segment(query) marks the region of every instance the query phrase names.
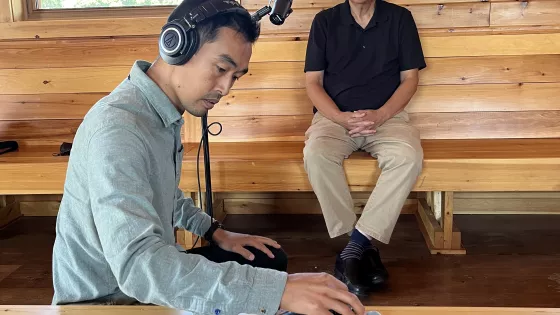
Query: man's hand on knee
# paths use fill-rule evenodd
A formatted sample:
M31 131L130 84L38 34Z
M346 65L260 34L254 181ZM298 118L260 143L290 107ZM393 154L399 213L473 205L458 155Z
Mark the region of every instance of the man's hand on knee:
M271 239L263 237L236 233L227 231L219 228L214 234L213 239L219 247L224 250L237 253L241 255L246 259L252 261L255 257L250 251L245 248L247 246L253 247L265 253L271 259L275 258L273 254L266 246L267 245L276 248L282 247L275 241Z

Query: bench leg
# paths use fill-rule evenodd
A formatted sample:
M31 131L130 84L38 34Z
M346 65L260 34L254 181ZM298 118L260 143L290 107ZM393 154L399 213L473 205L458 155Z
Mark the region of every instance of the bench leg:
M19 206L14 196L0 196L0 229L4 228L19 219L22 215L19 209Z
M195 248L207 244L207 242L190 232L183 229L176 230L176 240L182 247L186 249L190 249L194 246ZM218 199L216 193L213 193L213 200L214 218L222 222L225 218L227 214L224 210L224 202L222 199ZM192 193L185 193L185 196L190 196L198 207L201 207L201 204L205 204L205 193L202 194L202 200L199 200L197 191Z
M453 225L453 192L427 192L426 198L419 197L418 202L418 211L416 213L420 228L427 244L431 254L458 254L462 255L466 254L466 250L462 247L461 240L461 232Z

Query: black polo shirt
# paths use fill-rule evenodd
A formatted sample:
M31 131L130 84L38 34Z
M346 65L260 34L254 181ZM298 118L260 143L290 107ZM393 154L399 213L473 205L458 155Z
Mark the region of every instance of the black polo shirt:
M307 48L304 72L324 70L324 87L327 93L334 101L341 111L352 111L364 109L380 109L400 85L400 71L417 68L422 70L426 66L417 28L411 13L406 8L380 0L376 0L374 15L364 30L351 15L350 6L347 0L345 2L320 12L315 16L311 28Z

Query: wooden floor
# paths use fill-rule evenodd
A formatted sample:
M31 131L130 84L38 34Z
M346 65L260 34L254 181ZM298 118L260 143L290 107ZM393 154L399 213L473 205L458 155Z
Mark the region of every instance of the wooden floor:
M560 307L560 216L509 216L473 215L457 216L457 223L463 234L464 244L468 252L467 256L430 256L413 215L402 215L398 223L391 244L381 247L382 255L391 276L389 289L370 296L364 303L368 305L409 306L480 306L503 307ZM51 251L55 235L54 231L55 217L28 217L0 232L0 305L13 304L49 304L53 293L51 281ZM345 245L346 239L329 240L321 216L315 215L265 215L230 215L226 220L226 225L232 230L269 236L279 241L290 256L289 272L332 271L335 254Z

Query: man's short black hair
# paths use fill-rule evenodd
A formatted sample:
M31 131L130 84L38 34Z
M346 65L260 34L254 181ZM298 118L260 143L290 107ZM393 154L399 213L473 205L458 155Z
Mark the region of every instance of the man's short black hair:
M212 42L216 40L219 29L223 27L228 27L242 34L247 41L251 43L255 43L260 35L260 23L252 20L249 15L245 16L240 14L232 13L228 13L224 14L220 14L203 22L197 26L196 30L199 36L199 47L197 47L197 51L206 43ZM183 2L177 6L169 16L168 21L182 18L195 7L207 1L208 0L183 0Z
M223 27L228 27L243 35L246 41L254 44L260 35L260 25L258 22L254 22L249 16L233 13L225 13L227 14L222 14L201 23L197 30L199 34L200 42L199 48L205 43L215 41L218 33L218 30Z

